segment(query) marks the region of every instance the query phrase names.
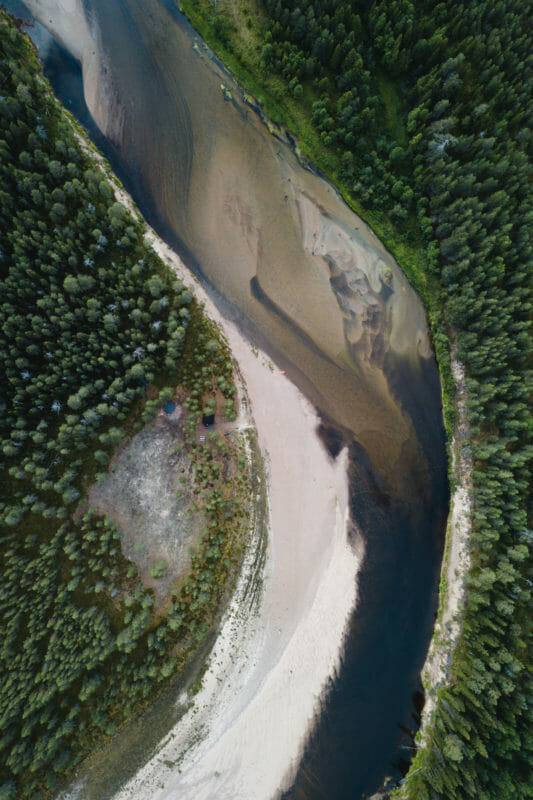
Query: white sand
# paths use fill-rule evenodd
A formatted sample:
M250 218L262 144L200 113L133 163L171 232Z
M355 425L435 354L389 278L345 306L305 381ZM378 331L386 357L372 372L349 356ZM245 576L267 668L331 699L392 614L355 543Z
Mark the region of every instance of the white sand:
M243 581L223 624L201 691L195 698L194 706L169 735L161 749L116 796L117 800L151 798L256 800L272 798L293 773L306 734L317 710L327 678L335 672L347 616L354 604L357 560L345 541L348 518L345 452L332 463L314 432L318 423L315 411L289 380L271 365L267 358L250 347L233 324L223 319L198 285L194 290L211 317L221 324L245 381L260 444L268 468L271 529L262 603L258 614L250 614L238 604ZM182 262L163 243L152 237L159 253L185 278ZM175 768L166 767L164 762L175 762Z

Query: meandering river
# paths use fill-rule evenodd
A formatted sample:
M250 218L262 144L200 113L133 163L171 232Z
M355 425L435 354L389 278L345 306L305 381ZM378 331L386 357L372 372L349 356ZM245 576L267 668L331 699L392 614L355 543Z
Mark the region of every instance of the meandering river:
M227 313L237 320L244 334L264 348L319 409L324 421L321 434L333 455L344 442L349 448L351 513L365 541L365 557L358 579L358 604L352 618L341 667L305 751L295 783L285 798L359 799L375 790L387 775L397 778L413 753L411 737L418 724L420 673L432 630L448 498L439 378L421 302L392 258L365 224L349 210L333 187L298 160L289 137L270 128L186 22L171 0L84 0L85 20L94 47L73 52L82 61L92 116L103 137L98 140L148 220L184 256ZM48 75L61 99L98 136L82 96L82 79L78 63L37 31ZM7 2L7 9L27 17L20 2Z

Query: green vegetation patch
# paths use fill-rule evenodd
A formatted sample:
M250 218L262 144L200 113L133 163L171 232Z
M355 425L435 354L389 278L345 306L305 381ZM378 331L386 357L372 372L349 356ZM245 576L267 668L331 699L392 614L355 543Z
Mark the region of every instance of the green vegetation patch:
M168 569L168 565L167 561L163 558L159 558L151 564L149 569L151 574L152 578L156 579L160 579L164 577Z

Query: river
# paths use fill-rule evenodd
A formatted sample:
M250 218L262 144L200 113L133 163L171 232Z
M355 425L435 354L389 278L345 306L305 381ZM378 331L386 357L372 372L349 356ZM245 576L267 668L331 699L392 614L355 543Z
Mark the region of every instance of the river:
M71 57L38 27L33 33L40 44L46 72L60 98L88 128L152 225L179 251L247 337L262 347L316 406L324 420L320 435L333 454L344 443L350 450L350 500L352 516L364 539L365 558L358 576L358 604L351 621L339 675L333 681L321 714L307 744L294 785L284 798L358 800L375 790L387 775L398 779L411 757L421 698L420 672L433 629L448 496L439 378L422 305L391 256L365 224L349 210L333 187L298 160L289 137L270 128L186 22L171 0L84 0L85 19L93 46L70 46L66 21L62 38L77 58ZM84 80L92 117L84 103L79 61L83 62ZM20 2L7 2L7 9L28 18Z

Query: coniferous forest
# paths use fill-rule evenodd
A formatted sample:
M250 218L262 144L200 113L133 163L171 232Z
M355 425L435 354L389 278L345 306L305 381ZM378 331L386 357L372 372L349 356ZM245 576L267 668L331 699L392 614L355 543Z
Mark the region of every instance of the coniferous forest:
M532 534L528 524L531 465L531 279L532 275L531 130L533 55L529 4L522 0L428 2L424 0L308 0L248 0L239 4L184 0L183 6L195 26L267 108L272 117L298 135L300 147L338 184L348 201L382 236L426 301L444 383L447 432L453 423L453 386L450 382L449 355L452 341L467 372L468 411L473 458L474 510L470 549L473 564L467 577L462 631L450 665L448 686L439 689L436 713L399 793L410 800L450 799L511 800L533 796L533 723L531 709L531 638Z
M338 184L346 197L386 241L427 303L444 383L447 429L454 423L448 352L452 343L466 368L473 463L474 509L462 631L424 741L398 794L409 800L514 800L533 796L531 641L532 534L527 516L531 481L531 171L532 45L529 4L522 0L429 3L425 0L286 0L242 1L182 0L193 21L277 119L299 135L301 147ZM121 551L118 526L81 503L90 482L104 479L116 447L151 420L179 383L187 387L191 419L220 388L231 416L234 390L228 354L195 305L192 296L145 245L142 226L116 200L108 177L90 156L48 88L28 42L2 14L0 21L0 301L2 376L0 387L1 567L0 799L47 797L88 749L110 734L181 667L186 650L205 638L230 565L228 531L241 512L217 486L218 463L207 447L200 466L207 530L188 579L176 589L165 617L153 615L153 598Z
M115 200L114 189L98 159L54 97L27 38L0 11L0 353L0 543L0 799L5 800L50 797L76 763L168 684L208 635L231 575L243 512L239 496L247 481L241 446L212 436L198 446L196 432L203 413L213 413L219 403L228 419L234 418L232 363L227 347L188 291L145 242L145 227ZM202 515L204 528L187 573L174 587L164 609L154 612L154 591L143 586L136 564L123 556L118 524L88 505L85 494L92 483L106 480L116 448L152 421L162 406L174 397L177 385L185 414L183 450L191 465L182 481L192 472L195 501L189 513ZM160 577L166 565L158 561L149 568L153 579ZM239 473L230 464L239 458Z

